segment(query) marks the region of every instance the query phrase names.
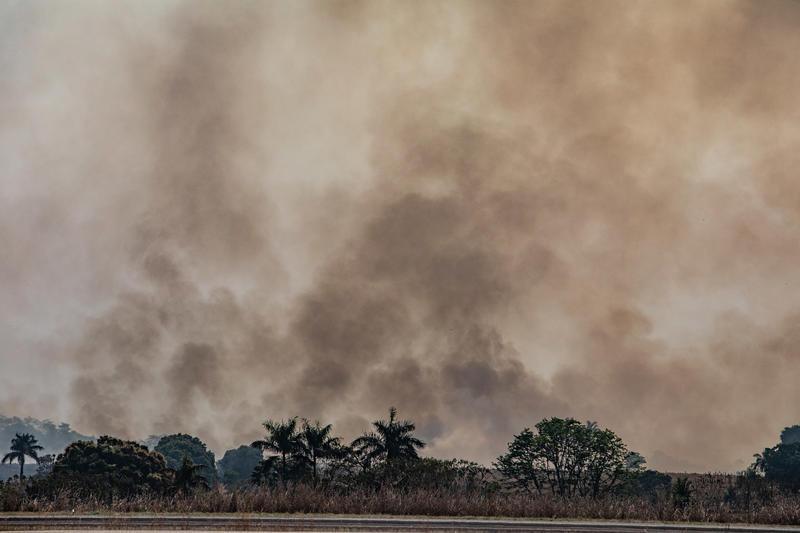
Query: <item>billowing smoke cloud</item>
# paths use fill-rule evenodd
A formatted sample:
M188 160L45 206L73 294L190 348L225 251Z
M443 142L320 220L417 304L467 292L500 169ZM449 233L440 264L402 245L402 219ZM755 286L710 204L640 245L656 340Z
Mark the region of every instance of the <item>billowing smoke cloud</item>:
M611 427L659 468L740 469L787 424L800 422L799 360L800 298L792 294L799 281L800 182L794 177L800 114L792 89L800 85L798 4L791 2L470 2L238 2L108 3L87 1L61 5L10 2L0 7L0 247L1 412L66 418L82 431L133 437L180 430L200 435L219 451L257 437L261 419L298 414L325 419L351 438L392 405L416 421L433 454L491 462L514 433L546 416L573 416Z

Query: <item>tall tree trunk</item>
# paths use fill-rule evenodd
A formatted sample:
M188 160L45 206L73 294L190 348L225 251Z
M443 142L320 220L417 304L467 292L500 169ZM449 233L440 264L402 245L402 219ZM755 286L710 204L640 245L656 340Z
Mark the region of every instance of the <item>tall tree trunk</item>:
M286 488L286 453L282 451L282 474L281 476L284 489Z
M20 481L21 483L24 473L24 468L25 458L24 454L22 455L21 455L19 459L20 465Z
M314 486L318 485L317 484L317 458L315 453L312 453L313 463L313 478Z

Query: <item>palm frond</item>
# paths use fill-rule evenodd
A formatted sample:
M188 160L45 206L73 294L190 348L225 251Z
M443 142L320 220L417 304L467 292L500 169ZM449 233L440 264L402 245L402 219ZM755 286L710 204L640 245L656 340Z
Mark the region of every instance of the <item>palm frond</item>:
M14 451L7 453L2 459L1 463L3 464L8 463L6 462L11 463L19 458L19 453L17 452L12 452Z

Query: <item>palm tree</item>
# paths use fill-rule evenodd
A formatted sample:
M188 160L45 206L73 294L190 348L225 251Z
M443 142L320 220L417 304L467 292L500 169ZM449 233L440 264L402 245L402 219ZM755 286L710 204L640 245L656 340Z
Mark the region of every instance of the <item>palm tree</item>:
M302 429L299 435L299 441L304 458L312 467L313 482L316 486L318 474L318 459L325 458L334 455L340 447L340 439L336 437L331 437L332 425L330 424L322 426L318 420L312 425L307 419L303 419L303 424Z
M374 430L354 440L352 444L353 448L365 452L368 459L383 458L390 464L399 459L418 459L417 449L424 449L425 443L411 434L415 429L415 424L407 420L398 421L396 418L397 412L396 408L391 407L389 420L380 420L373 422Z
M204 477L199 473L206 465L195 464L188 456L184 456L181 466L175 472L174 484L176 489L180 492L186 493L199 487L209 489L208 484Z
M283 421L266 420L263 424L267 434L265 439L252 442L252 446L260 449L263 451L271 451L280 454L281 458L281 477L284 487L286 486L287 474L287 458L300 450L299 436L297 432L297 417Z
M11 451L2 458L2 464L18 461L20 465L20 481L24 474L25 457L28 456L39 462L38 451L43 450L43 447L38 445L38 441L33 435L26 433L21 434L17 433L11 442Z

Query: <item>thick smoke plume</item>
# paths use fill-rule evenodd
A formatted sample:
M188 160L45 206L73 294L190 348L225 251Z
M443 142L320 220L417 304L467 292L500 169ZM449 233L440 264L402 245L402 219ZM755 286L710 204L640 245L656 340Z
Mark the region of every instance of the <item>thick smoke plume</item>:
M0 6L0 290L0 413L66 418L82 432L140 438L148 434L183 431L197 434L219 451L254 439L264 418L299 414L331 421L349 438L392 405L416 421L434 456L463 456L488 463L521 428L553 414L595 420L617 432L656 467L678 469L740 469L786 425L799 422L800 278L800 181L796 177L800 114L794 89L800 85L800 4L788 1L627 2L117 2L80 1L61 4L7 1Z

